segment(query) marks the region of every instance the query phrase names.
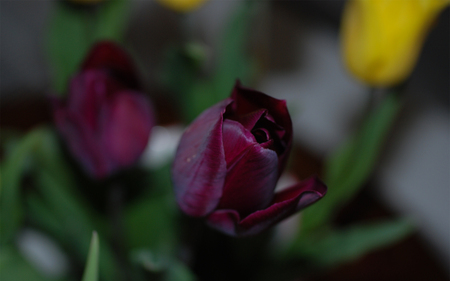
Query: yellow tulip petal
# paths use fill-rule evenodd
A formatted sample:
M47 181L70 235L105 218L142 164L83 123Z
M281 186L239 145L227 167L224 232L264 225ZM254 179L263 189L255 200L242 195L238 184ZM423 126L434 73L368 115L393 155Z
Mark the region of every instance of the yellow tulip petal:
M413 69L419 56L423 43L429 29L439 14L450 2L449 0L349 0L344 10L342 25L342 46L344 59L349 69L356 77L373 86L392 86L402 82L409 76Z

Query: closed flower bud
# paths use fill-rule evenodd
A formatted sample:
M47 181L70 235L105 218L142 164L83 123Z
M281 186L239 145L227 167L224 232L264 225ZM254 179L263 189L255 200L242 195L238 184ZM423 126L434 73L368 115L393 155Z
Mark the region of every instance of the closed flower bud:
M119 170L134 164L146 147L151 129L154 124L153 110L149 100L140 92L134 67L129 58L119 47L110 42L101 42L94 47L83 64L80 72L73 77L70 83L67 101L54 100L54 117L56 125L62 137L66 142L69 149L77 160L81 163L85 171L95 178L103 178Z
M316 178L312 178L277 193L273 191L285 166L292 143L292 125L285 101L272 98L262 93L242 87L237 83L230 97L206 110L188 127L181 138L172 169L172 178L177 201L182 211L191 216L205 217L209 225L218 230L233 236L242 236L256 234L313 203L325 195L327 187Z
M416 63L428 31L442 10L449 4L450 0L349 0L346 5L343 16L342 25L342 43L343 53L347 66L354 75L369 85L382 87L393 86L402 82L410 75Z

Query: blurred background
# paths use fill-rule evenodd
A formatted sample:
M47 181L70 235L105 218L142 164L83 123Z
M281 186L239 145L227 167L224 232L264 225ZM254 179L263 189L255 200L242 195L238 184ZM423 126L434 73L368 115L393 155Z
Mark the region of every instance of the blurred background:
M356 262L339 267L325 276L316 276L316 280L402 280L411 275L413 280L448 280L450 269L450 114L449 110L450 84L450 29L448 7L441 15L428 36L414 71L406 83L404 96L405 104L386 145L375 173L365 188L340 216L342 223L371 217L405 215L412 218L419 227L419 233L394 246L376 251ZM347 138L356 127L364 111L368 98L367 88L350 75L343 62L340 49L339 28L344 1L264 1L265 7L252 24L252 51L258 57L261 70L256 89L278 98L286 99L292 116L296 142L300 148L292 156L300 168L306 166L304 175L320 172L321 161ZM45 98L50 90L51 75L45 48L45 43L50 15L56 1L19 1L1 0L0 5L0 58L1 128L14 128L26 131L51 119ZM170 45L181 41L184 32L176 14L153 1L132 1L132 9L125 35L125 46L138 61L145 86L157 105L160 124L173 124L179 117L177 105L156 84L158 73L163 64L164 52ZM211 0L190 14L185 23L189 25L191 35L208 50L206 68L215 61L215 48L218 44L226 21L239 1Z

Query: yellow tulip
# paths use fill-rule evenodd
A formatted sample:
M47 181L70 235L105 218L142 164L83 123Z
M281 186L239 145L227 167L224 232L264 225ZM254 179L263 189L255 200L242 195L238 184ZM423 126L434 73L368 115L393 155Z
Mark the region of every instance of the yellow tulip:
M345 7L342 22L342 47L344 58L349 69L357 77L370 85L382 87L393 86L402 82L409 76L415 65L427 33L433 23L441 11L449 4L450 0L348 0Z
M188 12L195 9L208 0L158 0L161 4L178 12L184 12L182 13Z

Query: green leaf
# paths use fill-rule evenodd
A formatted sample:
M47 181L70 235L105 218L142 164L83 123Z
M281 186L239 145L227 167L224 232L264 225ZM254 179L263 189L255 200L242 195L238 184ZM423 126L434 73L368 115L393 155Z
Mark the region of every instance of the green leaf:
M254 1L242 1L233 15L224 33L224 35L218 48L217 60L217 65L212 79L199 78L199 68L206 55L204 49L198 44L189 44L180 49L174 49L169 52L166 61L163 77L163 83L172 91L176 93L182 98L183 104L184 114L188 122L190 122L206 109L229 96L237 79L240 79L243 84L248 84L255 71L255 63L247 52L251 21L255 12Z
M24 212L22 206L20 194L21 188L21 180L26 170L29 169L31 162L32 155L37 146L42 142L44 131L40 129L38 129L31 132L22 138L7 155L7 156L1 167L0 203L1 217L0 228L1 234L1 242L4 243L11 240L20 226L24 216Z
M250 24L255 12L254 1L242 1L227 27L221 43L219 47L218 60L218 66L216 74L213 80L214 85L213 92L217 102L228 97L237 79L240 79L244 84L248 84L251 74L251 61L247 52L248 40L251 26Z
M127 0L111 0L109 1L105 1L99 8L97 19L96 33L94 36L95 41L106 39L122 42L124 32L129 14L130 8L130 2Z
M149 173L151 179L149 188L147 193L142 195L141 199L128 206L124 213L126 237L128 246L133 249L146 249L152 251L153 253L170 254L174 251L174 247L176 242L176 231L177 209L173 193L170 174L170 169L171 165L168 164L158 169L153 170Z
M405 218L396 220L362 224L353 226L340 230L335 230L325 234L318 233L314 233L297 242L290 252L292 254L306 258L322 266L334 266L340 263L348 262L356 259L371 251L387 246L399 241L413 232L414 228L410 221Z
M211 81L203 80L199 80L194 83L188 96L189 98L189 106L185 106L185 110L187 111L187 121L190 122L192 121L200 114L206 109L213 105L219 101L216 96L214 90L214 85Z
M34 225L38 225L48 233L52 234L54 238L60 241L66 240L65 231L64 225L60 223L58 216L53 212L45 202L34 193L29 193L26 198L27 214L30 220Z
M50 31L48 45L48 54L53 67L54 81L54 88L57 95L64 95L67 87L68 80L77 70L92 43L93 21L93 10L89 9L76 9L63 1L59 1L55 3L55 9L51 18L50 25Z
M164 280L167 281L193 281L197 280L197 279L194 274L187 266L182 263L178 261L173 261L170 267L169 267Z
M2 246L0 252L0 276L2 281L45 281L50 279L44 276L24 259L17 250L12 247L8 246Z
M147 271L154 273L162 273L164 277L163 280L168 281L192 281L197 280L195 276L187 266L178 260L172 255L167 255L167 253L163 253L146 249L139 249L132 252L132 259L135 263L139 265Z
M125 226L128 243L131 248L148 248L154 251L159 251L168 252L172 251L176 240L174 221L175 219L174 204L172 196L158 196L156 197L146 198L134 204L127 209L125 215Z
M328 191L325 197L318 202L307 209L303 212L302 221L303 231L307 232L324 224L330 220L337 210L351 200L360 188L371 174L377 162L378 157L382 149L384 141L400 108L401 103L399 97L394 94L389 94L382 102L379 107L370 114L365 122L359 132L346 143L331 156L326 163L325 172L325 182L328 186Z
M167 269L171 257L157 252L146 249L137 249L132 251L131 256L132 261L142 267L146 270L150 272L161 272Z
M125 0L111 0L100 4L95 8L74 8L73 5L69 5L63 1L57 2L50 24L50 31L48 43L48 54L53 67L54 81L54 88L57 94L63 96L66 92L68 81L77 71L89 50L95 42L106 39L120 42L122 39L129 13L129 1Z
M167 88L178 96L183 104L183 113L188 121L192 121L199 113L204 110L205 103L204 99L209 97L211 89L209 83L208 86L207 93L199 92L198 88L207 85L204 80L198 80L200 69L206 56L206 52L201 44L190 43L180 47L173 47L168 50L166 54L165 62L161 77L162 82L165 86ZM195 96L201 96L200 104L195 100ZM211 103L206 100L206 107Z
M42 223L42 227L60 240L60 242L73 251L80 260L84 260L88 251L87 246L91 238L91 232L99 227L98 220L89 206L78 193L75 179L65 160L62 156L57 139L52 131L47 130L45 140L36 152L36 166L33 173L45 207L41 204L39 200L29 200L30 206L46 217L38 219L34 215L35 220ZM100 275L106 280L115 280L117 277L116 271L117 267L112 250L105 243L101 249L102 259L99 266L100 270ZM54 220L58 220L60 227L56 226ZM49 212L53 212L54 216L49 215Z
M149 170L150 182L151 188L149 196L155 197L158 196L165 196L169 198L173 198L173 188L171 178L171 169L172 165L173 164L169 163L156 169ZM171 205L171 210L176 209L173 202Z
M166 53L165 63L163 71L161 77L162 82L166 87L179 96L184 98L186 97L186 93L192 87L195 80L198 74L199 67L199 63L191 56L186 45L180 48L173 47L169 49Z
M98 280L98 276L99 254L99 241L98 237L97 232L94 231L92 234L92 238L90 244L89 252L85 268L83 275L82 281L96 281Z

